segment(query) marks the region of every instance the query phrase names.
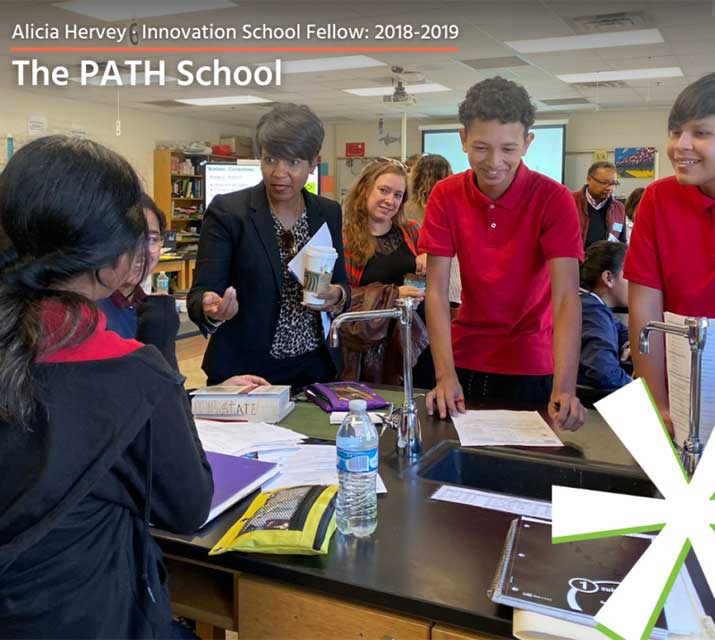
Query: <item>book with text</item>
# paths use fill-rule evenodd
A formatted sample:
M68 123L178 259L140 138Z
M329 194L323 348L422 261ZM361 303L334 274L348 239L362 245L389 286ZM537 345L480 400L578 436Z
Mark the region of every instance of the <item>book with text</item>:
M290 400L290 386L284 385L256 386L251 385L242 387L232 386L220 386L206 387L192 391L192 412L195 417L214 419L225 419L255 422L276 422L281 420L296 406Z

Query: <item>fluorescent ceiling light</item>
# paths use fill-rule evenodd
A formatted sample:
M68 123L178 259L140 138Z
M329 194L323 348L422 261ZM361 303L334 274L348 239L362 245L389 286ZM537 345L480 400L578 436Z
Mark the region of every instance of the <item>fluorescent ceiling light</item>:
M504 42L509 46L520 53L540 53L560 51L579 50L625 46L633 46L663 43L663 37L658 29L641 29L643 30L624 31L560 37L544 38Z
M352 56L342 56L312 59L292 60L282 60L282 73L296 73L317 72L386 66L386 63L364 55L356 55ZM271 62L269 63L261 63L255 66L270 66L275 63Z
M187 99L176 99L177 102L197 106L216 106L242 104L255 104L268 102L272 101L256 96L245 95L241 96L229 96Z
M344 89L343 91L354 95L363 96L373 96L392 95L395 90L395 86L384 86L382 87L374 87L354 89ZM451 89L440 84L434 83L426 83L422 84L410 85L404 87L407 94L430 93L434 92L451 91Z
M130 84L132 78L130 73L120 73L121 83L116 83L113 79L108 79L106 83L102 85L102 77L91 77L86 80L86 84L97 86L111 87L118 86L161 86L158 79L152 77L148 85L145 84L145 76L144 72L136 72L134 85ZM176 82L177 78L169 76L164 77L165 82ZM81 77L71 77L70 80L77 83L81 82Z
M603 82L625 80L651 79L658 78L682 77L683 73L680 67L665 67L663 68L655 68L637 69L570 74L558 75L555 77L564 82L570 83Z
M191 0L173 0L169 2L160 2L156 0L127 0L120 2L113 0L74 0L70 1L54 3L55 6L77 14L93 17L105 21L111 21L130 20L192 12L205 11L227 8L236 8L237 4L228 0L207 0L203 1Z

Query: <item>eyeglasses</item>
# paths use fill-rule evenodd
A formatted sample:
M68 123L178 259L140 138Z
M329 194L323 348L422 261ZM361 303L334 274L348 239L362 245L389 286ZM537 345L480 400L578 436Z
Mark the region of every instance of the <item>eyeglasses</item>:
M150 248L155 248L162 247L164 243L164 238L162 234L150 233L147 237L147 242Z
M616 187L620 186L621 182L617 180L613 181L606 181L598 179L591 175L588 175L589 178L593 180L597 183L603 186L607 186Z
M292 258L297 254L297 248L295 238L292 232L287 230L283 230L280 237L281 249L285 252Z

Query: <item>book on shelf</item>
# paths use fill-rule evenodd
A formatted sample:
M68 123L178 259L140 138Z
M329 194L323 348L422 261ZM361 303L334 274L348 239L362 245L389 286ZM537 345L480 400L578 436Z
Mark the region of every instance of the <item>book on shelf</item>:
M195 417L212 419L233 420L256 422L278 422L291 412L295 405L290 399L290 385L277 385L259 386L249 385L247 386L215 386L198 389L192 392L192 412Z
M527 634L523 628L519 629L521 638L590 638L599 636L587 635L567 635L569 627L571 633L584 626L595 632L595 615L652 542L650 536L636 534L584 541L553 544L551 522L523 516L512 521L490 591L490 597L495 602L550 617L551 626L561 630L552 633L545 630ZM650 636L655 639L668 638L665 616L662 611ZM572 625L559 626L558 621L566 621ZM516 617L515 623L525 624Z
M212 471L214 486L214 491L209 516L204 524L209 522L237 502L257 489L265 482L278 473L278 465L274 463L239 457L215 452L207 451L206 456Z

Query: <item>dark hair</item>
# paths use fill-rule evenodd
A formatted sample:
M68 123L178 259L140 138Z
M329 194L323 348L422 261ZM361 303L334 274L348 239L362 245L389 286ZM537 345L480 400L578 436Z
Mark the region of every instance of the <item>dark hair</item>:
M421 157L414 166L411 173L411 192L410 199L425 208L430 194L436 183L440 180L452 175L452 170L450 165L446 158L438 154L430 154Z
M715 115L715 73L709 73L686 87L677 97L670 111L668 121L668 130L670 131L690 121Z
M580 286L590 292L595 289L604 271L610 271L616 278L622 271L627 247L624 243L601 240L593 243L587 248L584 261L580 269Z
M163 233L167 228L167 219L165 214L158 206L152 198L145 193L142 193L139 204L142 210L147 209L154 213L158 221L160 232Z
M593 173L599 169L605 169L616 170L615 164L609 161L596 161L590 166L588 170L587 175L593 177Z
M476 119L484 121L497 120L504 124L518 122L524 126L524 135L527 135L534 123L536 110L530 99L529 95L523 87L502 77L497 76L482 81L474 85L468 90L464 101L459 104L459 119L464 129L468 130L472 122Z
M96 306L82 295L61 288L62 283L81 275L95 273L101 268L115 263L120 256L134 252L144 242L146 223L140 206L141 184L131 166L117 154L93 141L56 135L34 140L19 150L8 163L0 178L0 223L12 247L0 255L0 419L29 429L38 409L31 367L37 359L63 347L79 344L94 330L97 320ZM56 309L63 318L57 327L48 327L42 316Z
M626 215L629 220L634 221L636 213L637 208L639 204L645 189L640 187L633 190L628 197L625 203L625 211Z
M319 154L324 138L324 130L322 122L308 106L289 103L278 103L268 112L262 116L257 125L254 143L256 155L260 156L262 152L266 151L277 158L290 159L296 158L311 161Z

